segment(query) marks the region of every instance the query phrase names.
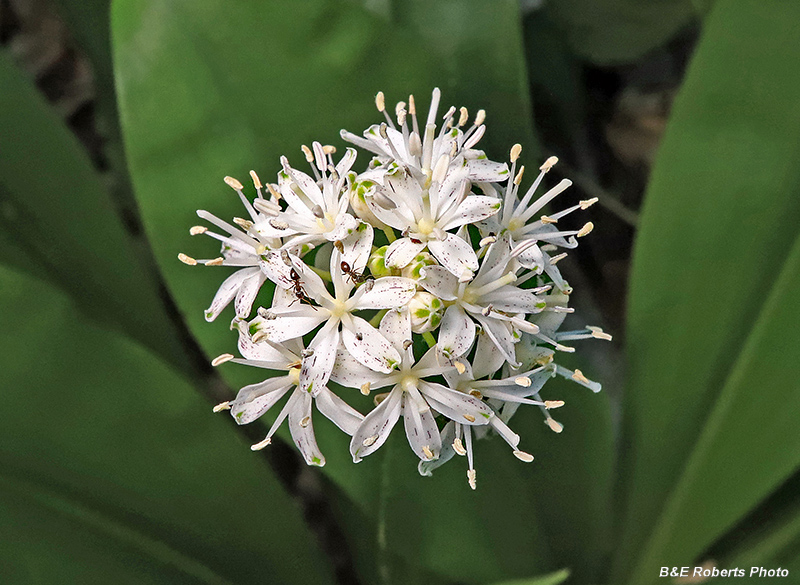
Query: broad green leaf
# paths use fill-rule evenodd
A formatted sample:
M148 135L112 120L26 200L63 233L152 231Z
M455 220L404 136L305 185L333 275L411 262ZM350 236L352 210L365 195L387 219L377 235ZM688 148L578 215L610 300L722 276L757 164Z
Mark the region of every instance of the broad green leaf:
M504 581L501 583L497 583L494 585L558 585L566 581L570 577L570 572L567 568L547 575L531 578L508 581Z
M800 7L792 2L717 1L673 112L647 194L631 279L628 338L630 377L627 399L627 468L628 507L624 538L618 548L619 576L630 571L654 527L657 535L637 572L639 584L652 577L653 562L676 565L693 557L772 490L800 463L800 448L790 415L797 402L790 399L797 386L794 370L800 362L800 339L779 320L782 311L797 306L798 296L790 287L795 267L788 260L798 234L800 175L796 162L800 149L800 105L794 97L800 88L800 76L792 65L800 51L787 22L800 16ZM747 468L749 472L727 482L727 470ZM705 476L698 466L702 460L710 464ZM700 505L703 513L686 515Z
M681 29L691 24L696 15L692 0L560 0L556 2L547 2L542 10L548 12L561 27L566 39L576 54L596 64L607 65L631 63L641 58L648 52L666 43Z
M80 308L103 323L124 331L157 351L167 360L179 366L186 362L174 336L157 294L156 285L140 263L127 234L100 179L76 140L34 87L11 63L4 53L0 55L0 153L0 229L4 241L11 242L14 248L4 247L1 258L7 263L48 279L73 297Z
M774 522L765 527L759 527L751 531L735 551L725 557L725 566L768 566L777 565L776 559L780 562L785 559L787 551L794 557L800 550L800 505L796 504Z
M7 356L0 371L0 383L13 399L0 414L0 513L4 520L4 545L0 550L3 573L18 576L18 583L68 581L44 578L63 565L63 576L75 575L75 582L263 582L263 574L282 582L330 583L330 574L296 507L256 455L231 433L226 421L211 417L209 408L185 382L137 344L92 325L75 312L69 300L48 285L3 268L0 272L0 354ZM95 567L82 566L94 558Z
M163 0L115 2L112 13L113 43L126 146L146 229L170 288L193 331L210 356L235 349L235 335L226 329L231 309L209 326L201 316L228 269L183 266L176 258L179 251L198 257L216 257L219 248L209 241L190 240L187 228L199 222L193 212L200 207L227 218L243 213L237 197L221 180L227 174L243 179L253 167L265 181L274 181L281 153L301 167L300 145L316 139L344 150L337 131L343 127L357 132L380 119L373 106L373 95L383 89L390 103L415 92L419 109L426 109L430 90L449 74L444 56L421 35L405 27L394 27L359 6L322 0L305 3L301 11L292 2L239 2L235 12L220 0L204 0L187 7ZM390 462L390 475L381 474L388 449L353 467L347 448L347 438L319 417L313 423L328 462L324 470L345 490L371 523L360 527L377 540L385 534L383 550L445 576L471 583L542 572L556 567L541 557L545 538L538 532L535 503L523 487L537 472L535 467L527 469L498 440L480 448L488 468L477 494L468 489L464 468L455 463L430 479L417 477L415 464L406 446ZM471 79L459 79L456 91L444 94L443 103L465 103L473 114L480 105L463 99L485 82L479 70ZM257 381L258 373L229 363L221 370L235 386ZM503 111L488 115L505 132L529 132ZM495 83L493 95L511 95L523 86L518 77ZM441 30L456 36L460 20L441 22ZM355 406L365 412L370 401L356 392ZM356 164L364 168L369 158L362 153ZM381 491L381 481L390 482L391 490ZM399 427L395 443L405 440ZM292 14L291 27L286 25L286 14ZM525 100L518 97L510 111Z

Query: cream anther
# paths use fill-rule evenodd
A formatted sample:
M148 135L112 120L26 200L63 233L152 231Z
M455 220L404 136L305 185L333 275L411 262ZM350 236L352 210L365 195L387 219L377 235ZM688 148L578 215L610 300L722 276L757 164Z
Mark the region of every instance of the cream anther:
M197 265L197 261L193 258L183 253L179 253L178 255L178 259L185 264L190 266L194 266Z
M513 453L518 459L524 462L529 463L534 460L534 456L526 452L518 450L513 451Z
M218 356L212 360L211 365L215 367L220 365L235 358L232 354L226 353Z
M549 172L558 161L558 157L552 156L546 160L540 168L541 171L545 172Z
M233 189L238 191L243 189L243 185L236 179L232 177L228 176L227 175L224 179L225 183L229 185Z
M224 410L228 410L231 408L230 403L231 402L226 401L221 403L220 403L213 407L213 412L216 413L220 412Z
M194 226L190 229L189 233L193 236L203 234L207 232L208 228L204 226Z

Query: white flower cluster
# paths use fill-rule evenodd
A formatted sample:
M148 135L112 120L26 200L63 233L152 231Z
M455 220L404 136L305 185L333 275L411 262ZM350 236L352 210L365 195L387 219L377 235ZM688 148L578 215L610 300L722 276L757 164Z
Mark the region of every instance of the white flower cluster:
M520 404L539 406L553 432L562 430L549 411L565 404L560 400L546 400L539 395L546 380L560 374L597 393L601 385L554 363L555 352L573 352L564 342L584 338L611 339L597 327L565 332L558 330L567 313L570 288L555 265L567 254L550 255L560 248L572 248L593 229L591 222L574 231L555 227L568 213L591 206L593 199L545 216L544 207L571 184L565 179L534 200L538 187L557 159L548 158L532 185L520 196L524 167L516 168L521 146L511 148L511 165L490 161L476 146L485 131L482 109L468 126L468 110L451 108L438 120L440 92L436 88L424 125L419 126L413 96L396 106L394 120L386 111L382 92L375 101L386 122L369 127L361 137L342 130L342 139L374 155L364 173L353 171L357 151L350 147L337 163L335 147L318 144L302 148L313 175L294 169L283 156L276 183L265 185L251 172L257 196L250 201L240 182L228 176L224 181L237 192L250 218L235 218L232 225L201 209L197 214L220 231L197 225L189 233L204 234L222 242L221 256L199 261L181 253L183 263L237 268L222 284L204 316L211 322L233 301L240 359L226 353L213 361L214 366L229 361L284 373L241 389L234 400L218 405L214 411L229 410L239 425L256 420L289 394L265 439L251 448L263 449L286 418L292 438L309 465L325 465L312 426L312 405L351 437L350 450L355 463L379 449L402 415L408 443L420 460L419 470L424 476L456 454L467 456L469 485L474 489L473 439L493 431L502 437L521 461L533 461L533 456L519 449L520 438L507 424ZM345 401L352 388L373 397L374 407L366 416ZM269 307L260 307L251 319L253 303L267 279L275 285Z

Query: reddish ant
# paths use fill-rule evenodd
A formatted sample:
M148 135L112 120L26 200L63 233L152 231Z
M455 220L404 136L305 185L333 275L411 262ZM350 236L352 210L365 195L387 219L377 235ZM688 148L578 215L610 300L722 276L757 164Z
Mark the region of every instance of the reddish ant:
M342 261L340 265L342 272L348 276L351 280L353 284L358 284L364 282L366 278L363 273L359 273L354 270L346 261Z
M291 306L296 300L305 301L310 304L314 310L317 310L315 306L311 305L311 300L307 294L300 279L300 276L294 268L291 268L290 273L291 282L294 294L296 298L289 306Z

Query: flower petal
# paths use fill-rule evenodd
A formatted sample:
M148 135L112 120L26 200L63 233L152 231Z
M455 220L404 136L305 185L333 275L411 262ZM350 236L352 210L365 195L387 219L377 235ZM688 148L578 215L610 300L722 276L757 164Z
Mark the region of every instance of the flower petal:
M508 166L504 163L499 163L484 159L475 159L469 160L466 164L469 179L474 183L486 182L493 183L507 180L509 173Z
M508 322L488 317L484 317L481 315L473 314L483 328L485 332L503 354L506 360L514 367L517 363L515 356L515 352L514 345L516 341L511 331L511 326Z
M342 240L354 233L360 221L348 213L344 213L337 217L333 228L324 234L326 239L333 241Z
M312 399L309 393L297 389L291 399L297 402L291 406L288 416L288 425L293 441L303 456L307 464L322 467L326 461L317 444L313 428L311 416L311 405Z
M273 282L279 287L287 289L292 288L293 285L291 277L291 267L286 264L281 257L281 253L270 251L260 257L259 264L260 270Z
M245 318L250 315L254 301L261 287L268 277L259 270L257 273L250 277L244 280L236 295L234 305L236 315L241 318Z
M361 462L362 458L372 453L385 443L392 429L398 420L402 409L402 403L403 391L396 386L383 401L367 415L353 436L350 445L350 451L355 463Z
M455 300L458 287L458 279L448 270L440 266L426 266L420 270L422 277L418 282L423 288L440 299L448 301Z
M335 360L340 338L337 320L331 320L320 330L309 345L308 350L314 351L311 355L303 358L299 378L298 386L301 390L315 395L325 387L331 374Z
M338 396L326 387L322 389L315 399L317 408L321 413L335 424L339 429L352 436L356 431L363 420L364 416L353 408Z
M405 431L410 447L421 460L434 460L438 458L442 448L441 437L433 414L430 407L414 387L408 388L403 398L403 410Z
M428 242L428 248L430 252L439 262L443 266L457 277L461 277L467 271L472 274L478 269L479 265L477 257L470 244L461 238L453 234L448 234L444 240L432 240Z
M462 356L468 352L474 341L476 333L476 327L474 322L460 306L454 304L447 308L440 325L440 331L437 344L441 353L448 359Z
M481 297L480 302L483 305L491 305L493 309L510 313L534 313L541 312L545 306L544 299L536 295L531 291L512 286L506 286Z
M286 309L274 309L270 311L276 315L274 319L265 319L259 326L259 330L264 331L268 340L275 342L279 342L300 337L311 331L330 316L328 311L324 309L316 309L310 305L300 304Z
M255 275L254 268L245 268L235 272L223 281L209 307L205 312L205 317L206 321L210 322L214 321L224 308L233 300L242 284L248 279Z
M474 379L480 379L495 373L505 364L506 358L500 350L492 340L485 332L477 336L478 338L476 350L472 365L473 375Z
M440 384L421 381L419 389L432 408L448 418L462 424L471 425L482 425L487 424L494 414L491 408L481 400L470 395L446 387Z
M370 285L370 289L358 297L354 309L396 309L405 306L416 293L416 284L412 279L394 276L386 276L374 280L371 284L367 283L363 286Z
M360 222L353 233L341 241L343 246L343 252L341 256L341 260L346 262L350 265L351 269L359 273L363 271L369 259L372 249L372 245L374 238L374 231L372 226L365 222Z
M398 311L396 310L390 310L384 315L379 326L379 330L387 340L389 340L401 355L405 353L404 345L407 340L412 340L412 335L410 315L407 310Z
M247 424L259 418L285 395L292 385L286 376L270 378L262 382L242 387L236 397L231 403L231 414L239 425Z
M447 218L440 218L440 223L445 222L441 229L448 230L464 225L475 223L485 219L497 213L500 209L502 204L501 200L493 197L472 195L467 197L455 208L449 213Z
M348 352L358 361L369 368L379 372L388 373L392 372L401 362L400 354L394 347L381 333L362 318L350 315L342 320L342 340Z
M330 380L343 386L351 388L362 388L363 385L368 383L371 389L378 389L395 383L394 378L368 368L355 359L347 350L340 348L337 352L336 360L331 375Z
M409 264L426 246L426 242L414 242L408 237L399 238L392 242L386 252L385 259L386 265L392 267L403 268Z

